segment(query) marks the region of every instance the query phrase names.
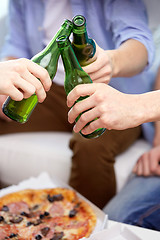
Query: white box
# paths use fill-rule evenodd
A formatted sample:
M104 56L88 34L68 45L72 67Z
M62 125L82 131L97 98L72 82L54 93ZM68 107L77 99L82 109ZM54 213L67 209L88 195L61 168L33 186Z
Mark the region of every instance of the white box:
M112 227L108 229L106 229L91 235L89 238L84 238L82 239L91 240L143 240L140 238L134 233L125 226L119 223L118 223Z
M3 189L0 192L0 197L1 197L7 194L25 189L35 189L52 188L57 187L68 188L72 188L67 185L67 184L56 178L52 179L49 177L48 173L44 172L45 173L41 173L38 177L32 177L19 183L18 185L13 185ZM97 222L94 230L93 233L99 232L107 227L107 222L108 218L106 214L97 207L78 193L79 196L89 203L92 208L94 211L97 217Z

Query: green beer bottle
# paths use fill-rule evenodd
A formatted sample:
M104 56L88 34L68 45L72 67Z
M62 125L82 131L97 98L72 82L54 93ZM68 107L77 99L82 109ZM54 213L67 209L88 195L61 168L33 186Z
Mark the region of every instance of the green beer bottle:
M78 60L81 66L85 66L95 61L95 57L96 47L95 42L90 38L88 38L87 30L86 29L86 21L85 17L81 15L77 15L72 19L73 25L73 37L72 46Z
M88 74L82 69L77 59L72 47L71 43L68 38L67 36L61 36L57 38L57 43L60 50L60 52L64 66L65 71L65 75L64 88L67 95L68 95L71 90L76 86L80 84L88 84L92 83L92 81ZM91 138L95 138L101 135L105 130L104 128L100 128L90 134L86 135L85 135L80 132L82 136L89 139ZM80 101L84 99L89 96L85 96L87 97L81 97L76 101ZM76 122L80 118L81 114L77 117Z
M71 33L73 25L71 21L67 20L65 20L58 32L56 34L47 46L41 52L34 56L31 60L36 63L45 68L48 72L52 81L56 73L58 60L60 54L59 49L56 42L57 37L65 34L65 35L69 36ZM20 123L25 123L29 118L31 114L36 106L38 102L38 100L36 94L33 95L27 99L23 99L22 101L15 101L8 97L4 103L2 109L5 115L6 115L10 118Z

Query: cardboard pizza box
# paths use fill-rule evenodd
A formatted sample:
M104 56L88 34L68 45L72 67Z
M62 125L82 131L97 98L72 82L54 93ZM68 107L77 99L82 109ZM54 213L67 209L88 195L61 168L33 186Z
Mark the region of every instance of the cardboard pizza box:
M56 178L50 177L45 171L38 176L36 177L32 177L21 182L17 185L13 185L8 187L1 190L0 191L0 197L1 197L7 194L18 191L26 189L35 189L52 188L57 187L72 188L67 185L67 184ZM90 204L95 213L97 217L97 223L95 228L93 232L94 233L98 232L106 228L107 227L108 217L107 215L97 207L81 195L78 193L77 193L78 195Z
M109 240L142 240L142 239L138 237L135 233L128 228L126 227L128 226L123 226L122 224L118 223L117 224L108 229L106 229L96 233L94 233L88 238L83 238L83 240L104 240L102 239Z

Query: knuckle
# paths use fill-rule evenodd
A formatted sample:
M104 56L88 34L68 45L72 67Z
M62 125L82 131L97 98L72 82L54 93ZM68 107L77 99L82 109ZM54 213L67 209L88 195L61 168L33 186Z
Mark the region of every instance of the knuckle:
M104 104L102 104L99 106L99 110L100 114L103 114L106 110L106 108Z
M29 94L32 95L35 93L36 89L33 85L28 91Z
M79 95L80 91L79 90L79 86L76 86L74 89L75 94L78 95Z
M44 79L48 78L48 74L49 75L47 70L44 68L42 68L43 72L42 70L42 76Z
M74 88L75 90L76 95L80 97L80 96L84 96L82 97L85 98L84 93L83 95L84 89L87 87L83 84L80 84L78 85Z
M16 72L21 73L23 72L25 68L24 64L22 64L19 62L18 64L18 62L13 66L13 70Z
M19 77L19 74L16 72L12 72L8 73L8 80L10 81L4 81L4 85L8 87L10 87L10 86L12 83L17 81Z
M42 85L40 81L37 79L36 86L36 90L38 91L42 89Z
M106 118L108 117L102 116L100 119L101 123L105 126L106 125L110 125L110 123L109 119Z
M8 89L9 91L10 86L10 82L6 81L4 81L3 85L3 89L6 90Z
M102 95L100 94L98 94L94 96L95 100L97 103L101 103L103 100L104 99Z
M72 109L75 114L77 114L79 111L79 103L76 103L73 107L73 109Z
M87 120L87 115L88 114L84 113L82 114L80 120L81 118L81 122L86 122Z

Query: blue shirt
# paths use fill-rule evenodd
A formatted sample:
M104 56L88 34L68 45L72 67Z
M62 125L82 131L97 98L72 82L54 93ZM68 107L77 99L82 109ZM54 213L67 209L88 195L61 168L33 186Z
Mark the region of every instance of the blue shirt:
M118 48L122 43L128 39L136 39L145 45L148 52L148 65L143 73L130 78L112 78L110 84L110 85L123 92L128 93L143 93L152 89L153 82L155 80L153 76L148 77L149 72L148 67L152 63L154 55L154 50L151 31L150 33L147 23L147 16L145 8L141 0L70 0L73 15L81 14L86 17L88 32L91 38L95 39L98 45L105 50ZM43 43L43 34L44 6L43 0L10 0L9 5L10 12L9 17L9 32L3 49L1 55L3 57L8 56L23 57L30 58L44 48ZM148 132L147 139L152 141L153 137L153 129L150 122L144 130Z

